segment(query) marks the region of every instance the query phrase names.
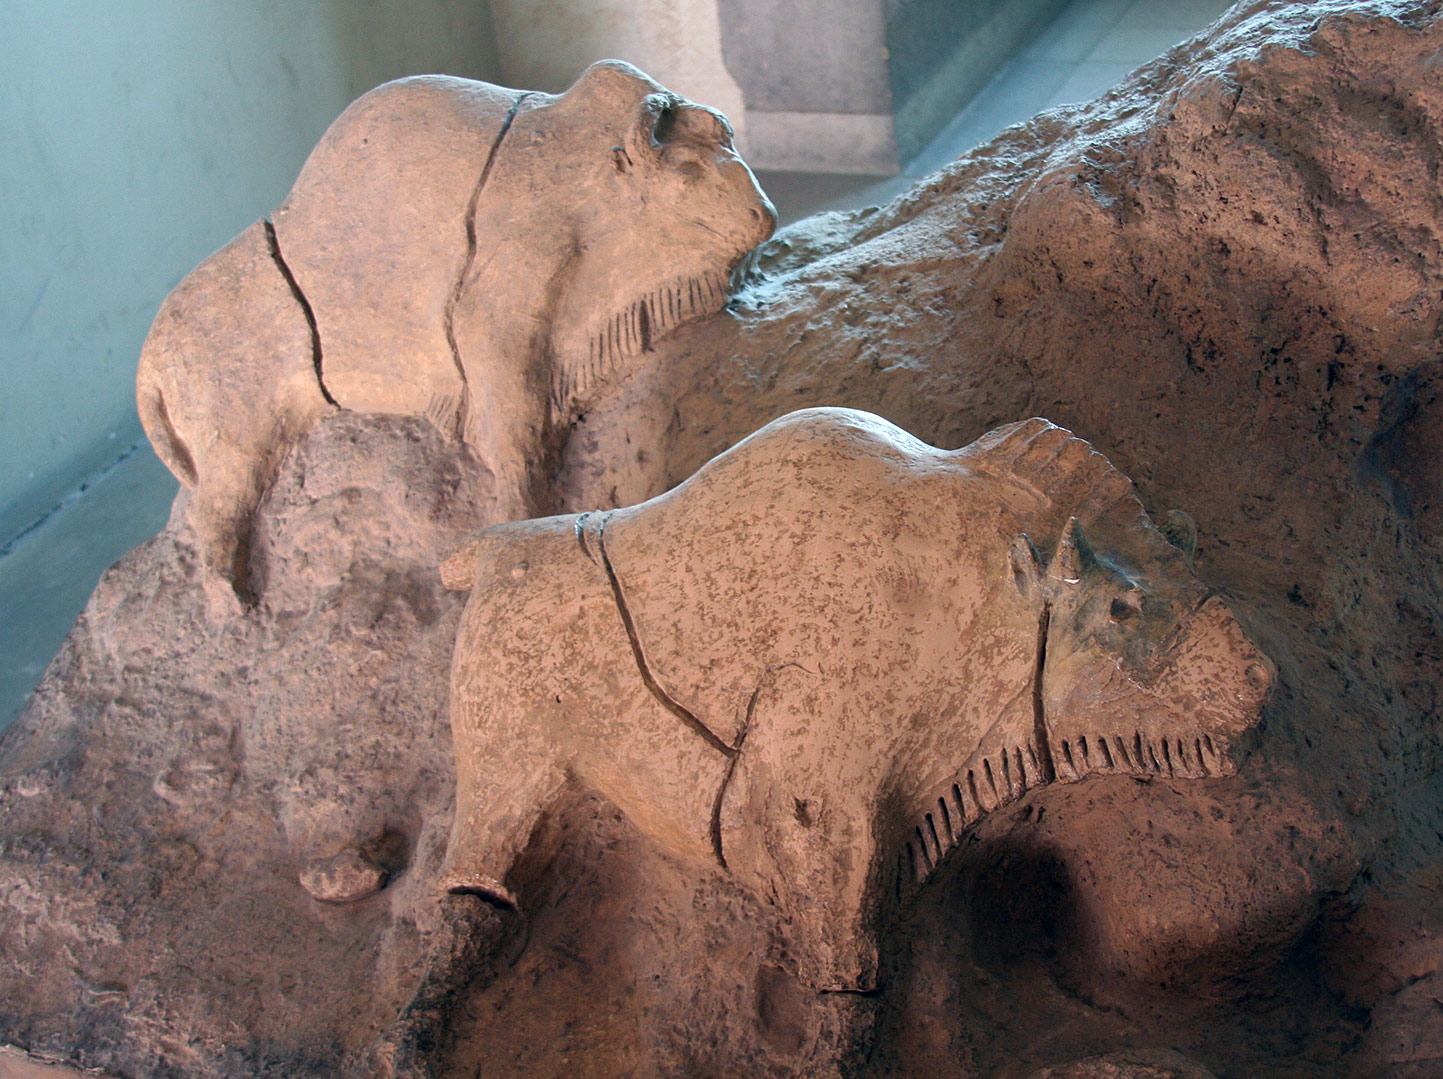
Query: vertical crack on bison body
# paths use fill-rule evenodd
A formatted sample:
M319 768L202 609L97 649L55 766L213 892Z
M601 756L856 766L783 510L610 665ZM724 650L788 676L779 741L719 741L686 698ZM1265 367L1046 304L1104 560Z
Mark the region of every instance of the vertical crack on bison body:
M605 529L611 514L607 514L602 520L597 533L599 553L643 683L656 700L715 749L730 757L735 757L738 750L724 742L699 719L671 696L661 687L652 674L620 583L606 549Z
M301 310L307 323L311 340L312 362L318 387L325 400L333 407L341 407L326 385L324 377L322 344L317 320L310 304L284 257L280 248L277 234L272 219L263 217L263 228L270 255Z
M1048 730L1044 694L1044 675L1047 657L1047 645L1051 614L1051 605L1045 602L1040 615L1033 688L1034 733L1037 761L1044 784L1051 784L1057 779Z

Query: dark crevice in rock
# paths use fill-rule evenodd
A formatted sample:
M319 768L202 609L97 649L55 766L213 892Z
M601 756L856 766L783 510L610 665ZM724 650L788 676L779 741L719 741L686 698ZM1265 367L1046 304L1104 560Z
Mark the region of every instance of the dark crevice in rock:
M282 254L273 222L268 218L264 218L263 225L270 255L303 313L310 333L312 350L312 361L318 387L325 400L335 408L341 407L328 389L324 380L322 343L314 312Z
M480 175L468 201L465 219L467 249L463 264L446 304L443 316L445 335L461 384L461 394L456 413L454 436L462 437L470 407L470 389L455 334L454 323L455 311L474 263L477 251L475 215L481 194L492 172L502 144L523 102L533 94L525 92L517 94L493 142Z

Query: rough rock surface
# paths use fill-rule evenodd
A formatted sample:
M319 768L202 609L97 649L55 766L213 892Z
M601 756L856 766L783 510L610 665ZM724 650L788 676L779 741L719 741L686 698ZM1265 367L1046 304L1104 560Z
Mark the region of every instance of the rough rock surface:
M3 748L0 947L5 1038L35 1052L124 1075L255 1074L274 1061L326 1075L396 1013L435 915L433 882L445 844L453 779L444 682L461 605L440 583L431 553L456 541L488 503L489 472L423 420L380 420L343 412L329 418L286 464L264 503L259 530L270 599L265 611L219 624L209 621L200 562L182 494L169 528L110 570ZM392 881L385 889L358 887L358 865L370 865Z
M1174 1052L1156 1052L1108 1054L1039 1070L1027 1079L1215 1079L1212 1073Z
M881 211L805 221L771 241L755 283L726 316L679 331L575 427L557 483L562 508L595 509L650 497L775 416L813 403L867 408L936 445L957 446L1004 422L1042 414L1086 437L1132 478L1155 520L1180 507L1198 521L1198 568L1279 668L1279 688L1237 777L1204 783L1102 779L1036 792L983 822L887 931L877 994L812 994L790 977L770 917L726 880L669 860L601 799L539 837L559 852L532 888L543 897L526 941L464 1005L438 1056L448 1075L895 1075L1011 1079L1094 1056L1171 1048L1218 1077L1435 1077L1443 1065L1443 727L1439 714L1443 486L1438 339L1443 290L1438 163L1443 154L1443 22L1437 2L1245 4L1093 105L1051 112L1003 134ZM289 460L260 517L278 588L253 615L208 623L185 517L109 573L24 717L0 744L0 1037L41 1055L133 1076L340 1072L405 1001L438 914L428 878L439 863L451 801L443 684L459 605L432 576L437 554L470 523L448 491L483 482L426 424L337 416ZM382 891L353 904L317 903L298 883L305 865L360 848L401 850Z

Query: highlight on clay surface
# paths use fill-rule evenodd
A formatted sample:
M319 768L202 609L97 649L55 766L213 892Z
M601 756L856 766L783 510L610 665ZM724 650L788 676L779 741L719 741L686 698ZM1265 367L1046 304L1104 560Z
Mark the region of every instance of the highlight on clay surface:
M289 201L192 274L157 320L140 392L159 450L194 481L163 532L108 572L26 710L0 741L0 1039L33 1057L116 1076L911 1075L966 1079L1431 1076L1443 1055L1437 699L1443 522L1435 131L1443 125L1443 22L1434 4L1250 3L1092 104L1053 111L999 135L884 208L804 220L761 248L762 279L680 331L667 323L729 259L598 283L590 273L627 255L630 183L705 180L709 122L613 66L557 99L448 80L413 80L372 96L317 153ZM571 261L561 197L489 201L574 132L616 235ZM508 391L511 362L477 366L467 343L538 312L550 355ZM347 276L350 248L325 246L329 208L370 222L365 236L407 273ZM529 408L544 467L517 474L486 400ZM765 208L723 152L711 179L741 192L734 218L765 232ZM418 162L402 186L354 152L357 132L386 159ZM474 287L509 272L519 284L492 312ZM585 142L585 100L612 128ZM410 363L367 364L378 343ZM570 427L568 395L592 398ZM563 319L579 294L606 298Z

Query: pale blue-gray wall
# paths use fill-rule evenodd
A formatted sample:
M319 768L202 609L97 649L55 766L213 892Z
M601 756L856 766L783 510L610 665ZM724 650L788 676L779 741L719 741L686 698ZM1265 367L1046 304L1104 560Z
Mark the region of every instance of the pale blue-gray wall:
M406 74L442 72L496 81L499 69L487 0L3 0L0 11L0 362L0 548L141 436L132 395L136 360L148 326L165 295L198 261L282 200L311 146L350 100L376 84Z

